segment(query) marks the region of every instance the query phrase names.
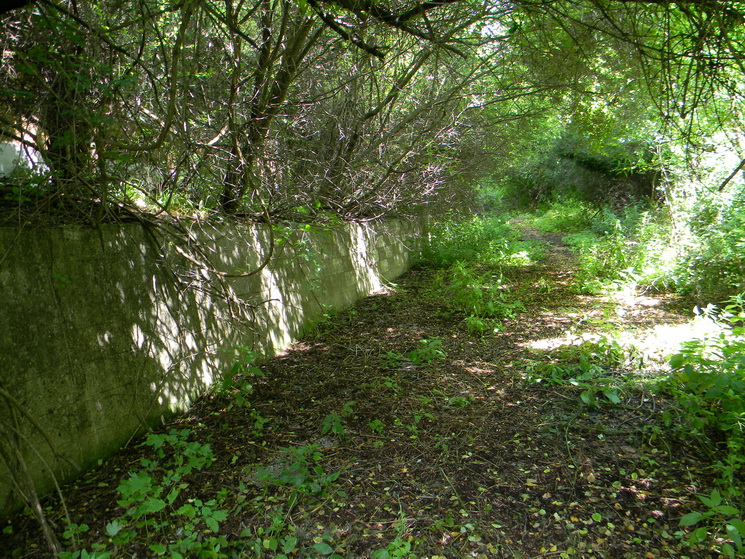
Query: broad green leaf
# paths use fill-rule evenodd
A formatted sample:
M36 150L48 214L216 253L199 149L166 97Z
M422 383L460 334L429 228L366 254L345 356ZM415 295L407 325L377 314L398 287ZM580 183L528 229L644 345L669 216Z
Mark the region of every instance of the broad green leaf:
M618 394L618 391L614 389L608 389L603 392L605 396L608 400L614 404L618 404L622 401L621 400Z
M117 519L115 519L107 524L105 528L106 534L111 537L115 536L123 529L124 525Z
M689 542L693 544L702 542L706 540L709 535L707 527L703 526L696 529L690 534L689 538Z
M297 538L294 536L288 536L283 539L282 548L285 553L289 553L295 549L297 545Z
M742 541L742 535L738 529L732 524L726 524L726 530L729 537L733 542L736 548L739 549L743 548Z
M682 354L675 354L669 361L669 366L673 369L678 369L683 365L685 358Z
M190 504L184 504L175 512L185 516L188 518L195 518L196 510L194 506Z
M314 550L323 555L329 555L333 553L334 549L328 544L324 542L321 542L314 545L313 548Z
M591 406L595 406L596 404L595 396L593 392L588 390L586 390L581 393L580 397L582 401L586 404Z
M220 531L219 530L219 525L217 521L212 517L207 516L209 517L205 517L205 523L211 531L216 532Z
M161 511L166 507L166 503L161 499L157 499L151 498L143 503L143 507L139 510L145 514L150 514Z
M690 526L694 525L698 522L703 518L703 514L699 512L692 512L683 516L679 522L681 526Z
M150 550L157 554L157 555L161 555L165 554L167 550L167 546L165 544L159 543L157 544L152 544L149 546Z
M709 497L703 496L699 496L699 499L706 505L711 508L716 507L721 504L721 496L718 490L714 489L711 493Z
M733 519L729 521L729 524L733 526L742 536L745 536L745 523L743 520L739 519Z

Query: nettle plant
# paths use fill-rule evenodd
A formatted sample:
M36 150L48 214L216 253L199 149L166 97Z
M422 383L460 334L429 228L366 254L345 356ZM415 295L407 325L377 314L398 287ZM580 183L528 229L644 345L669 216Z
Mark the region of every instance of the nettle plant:
M209 499L191 497L187 477L194 472L208 468L215 458L210 446L190 439L192 431L188 429L173 430L166 433L149 435L142 445L153 447L152 457L140 459L140 468L131 472L120 484L117 490L120 497L117 502L124 512L107 523L104 530L109 544L117 548L139 545L147 547L153 556L166 556L176 559L188 557L228 557L223 551L229 547L227 539L219 534L220 524L228 518L228 512L220 508L225 496L219 494ZM61 559L76 559L90 557L102 559L112 554L99 543L92 553L86 550L67 551L59 555ZM87 525L69 524L64 535L75 548L80 533L87 530Z
M352 414L356 401L347 401L342 407L341 412L332 412L323 419L321 426L321 433L325 435L330 433L341 438L345 437L346 431L342 420Z
M442 299L443 306L450 312L465 315L464 322L471 333L482 334L491 329L496 331L500 328L502 319L514 318L524 307L520 301L512 300L500 274L479 272L474 265L457 262L449 268L438 273L434 279L432 292L437 297Z
M530 361L526 363L526 379L529 384L542 383L573 386L579 388L581 401L588 406L596 408L604 404L620 404L626 382L616 372L620 370L627 370L634 367L637 361L634 351L624 347L617 341L606 337L602 337L594 341L589 340L581 343L561 346L548 354L550 361Z
M384 353L381 357L381 363L383 367L391 369L398 368L407 363L411 365L419 365L428 363L432 361L445 358L448 355L443 346L442 340L438 337L426 339L420 339L415 349L404 354L389 351ZM399 389L389 385L385 386L397 393Z
M266 425L270 420L261 416L257 409L252 407L249 397L253 392L254 386L258 380L264 377L264 372L254 364L259 360L259 354L244 346L236 345L233 352L234 362L221 383L217 384L213 390L214 396L226 398L228 402L227 409L244 408L248 410L251 418L254 422L253 429L253 434L258 437L263 431Z

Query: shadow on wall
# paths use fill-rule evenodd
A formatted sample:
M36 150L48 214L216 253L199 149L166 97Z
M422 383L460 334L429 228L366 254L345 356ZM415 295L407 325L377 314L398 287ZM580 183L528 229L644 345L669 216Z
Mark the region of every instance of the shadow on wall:
M185 242L162 237L136 225L110 226L97 230L70 228L30 230L0 228L0 396L0 427L7 436L0 438L0 516L9 514L21 501L17 492L29 492L31 482L40 495L54 489L54 479L70 479L129 441L137 433L188 407L191 401L231 368L235 344L250 346L267 356L285 347L331 308L342 309L407 269L414 255L400 238L411 239L418 227L401 221L380 229L353 225L312 234L304 230L271 235L268 227L192 227ZM269 253L272 235L276 240L270 264L254 274ZM30 478L9 474L15 472L28 471Z

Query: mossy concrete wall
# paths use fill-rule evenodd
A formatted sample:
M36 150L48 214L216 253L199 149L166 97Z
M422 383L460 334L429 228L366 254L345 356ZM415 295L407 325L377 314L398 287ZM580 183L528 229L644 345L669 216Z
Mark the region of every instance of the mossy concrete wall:
M6 436L0 436L0 516L9 514L21 501L12 486L19 481L21 490L31 482L41 494L53 489L53 480L68 480L114 451L144 429L187 407L191 401L231 368L234 345L250 346L266 356L282 349L331 309L343 309L407 270L418 256L421 222L393 221L375 225L346 225L322 231L284 229L271 235L267 226L192 226L185 243L134 224L91 229L68 227L50 229L0 228L0 427ZM6 463L19 472L19 452L31 479L10 476ZM274 253L268 266L249 276L266 256L274 236Z

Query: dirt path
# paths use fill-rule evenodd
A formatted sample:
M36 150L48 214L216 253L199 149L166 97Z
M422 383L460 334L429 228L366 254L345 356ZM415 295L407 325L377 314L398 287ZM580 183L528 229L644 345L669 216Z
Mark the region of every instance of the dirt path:
M211 467L184 478L194 499L215 499L228 514L219 531L234 544L225 556L272 557L285 546L287 557L465 557L503 558L540 557L714 557L706 548L684 548L674 532L705 480L699 461L663 435L662 413L666 403L640 390L620 394L619 404L595 408L581 403L581 388L526 383L526 360L546 359L541 352L569 336L643 329L662 322L678 323L684 320L672 300L646 298L618 304L603 298L576 295L573 256L559 241L525 228L524 237L553 241L548 257L539 264L505 271L506 281L526 309L497 332L474 336L464 326L463 317L446 312L431 291L435 271L420 269L407 274L390 290L364 299L262 367L263 377L255 378L249 406L239 407L220 397L203 398L187 416L169 427L193 429L192 439L209 443L216 457ZM73 521L91 526L80 543L112 546L104 525L124 510L116 504L118 483L152 448L140 447L123 451L64 493ZM22 549L17 557L44 557L43 545L31 520L17 520L6 547ZM133 538L117 557L150 557L147 545L176 538L165 527L144 539ZM418 362L424 347L443 350L446 356ZM53 515L60 523L59 504L48 502Z

